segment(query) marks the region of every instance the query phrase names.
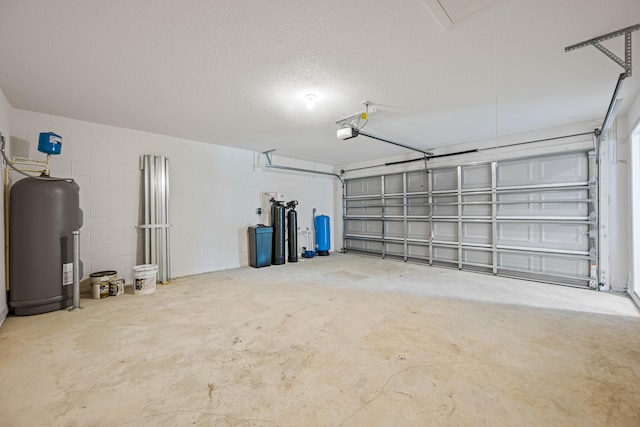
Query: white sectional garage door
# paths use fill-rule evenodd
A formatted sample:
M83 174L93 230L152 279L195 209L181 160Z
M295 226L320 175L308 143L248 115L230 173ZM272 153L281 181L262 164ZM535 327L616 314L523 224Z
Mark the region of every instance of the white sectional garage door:
M344 203L345 251L370 253L436 265L575 286L594 286L591 267L596 261L596 170L593 154L583 151L552 155L402 173L346 180Z

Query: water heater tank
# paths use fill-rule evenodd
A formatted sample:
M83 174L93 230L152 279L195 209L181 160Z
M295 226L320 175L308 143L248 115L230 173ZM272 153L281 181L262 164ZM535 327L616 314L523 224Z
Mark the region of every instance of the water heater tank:
M82 225L82 212L79 207L79 187L73 180L46 180L34 178L25 178L12 185L10 194L9 245L9 278L10 288L9 303L14 309L16 315L33 315L61 309L73 304L73 276L72 231L79 230Z

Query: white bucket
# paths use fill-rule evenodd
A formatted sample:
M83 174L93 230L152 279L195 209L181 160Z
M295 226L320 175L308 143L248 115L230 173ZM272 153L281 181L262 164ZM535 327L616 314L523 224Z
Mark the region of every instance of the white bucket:
M143 295L155 293L156 287L157 265L153 264L146 264L133 267L132 273L134 288L134 295Z

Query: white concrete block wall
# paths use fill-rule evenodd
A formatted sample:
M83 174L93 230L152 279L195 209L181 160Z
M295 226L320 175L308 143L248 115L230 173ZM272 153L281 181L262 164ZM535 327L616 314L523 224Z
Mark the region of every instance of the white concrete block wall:
M334 208L334 177L264 170L263 161L256 153L210 144L85 122L20 110L13 110L12 136L30 142L30 156L43 157L37 150L37 139L40 132L52 130L63 137L62 155L52 160L52 175L73 177L80 186L80 204L84 214L84 224L81 230L81 250L85 279L91 272L114 269L130 283L132 267L142 262L137 231L141 206L139 158L143 154L166 155L169 159L170 171L171 255L172 276L176 277L248 265L247 227L260 221L255 211L262 204L262 193L266 191L284 192L288 200L299 199L299 226L311 226L311 209L315 207L330 214ZM332 167L282 158L298 167L330 171Z
M11 130L10 123L11 112L12 108L1 89L0 90L0 131L6 139L8 145L10 141ZM5 266L4 259L5 255L4 244L0 248L0 254L2 261L0 261L0 286L2 290L0 293L0 326L8 313L8 307L5 289L6 289L5 272ZM0 208L4 214L4 198L0 198ZM0 181L4 187L4 174L0 174ZM4 225L0 233L2 240L4 243Z

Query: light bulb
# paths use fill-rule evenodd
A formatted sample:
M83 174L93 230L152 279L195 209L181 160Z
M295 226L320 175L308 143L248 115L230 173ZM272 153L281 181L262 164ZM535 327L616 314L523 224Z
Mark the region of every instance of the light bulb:
M307 94L306 96L305 94L306 104L307 108L310 109L314 108L316 96L313 94Z

